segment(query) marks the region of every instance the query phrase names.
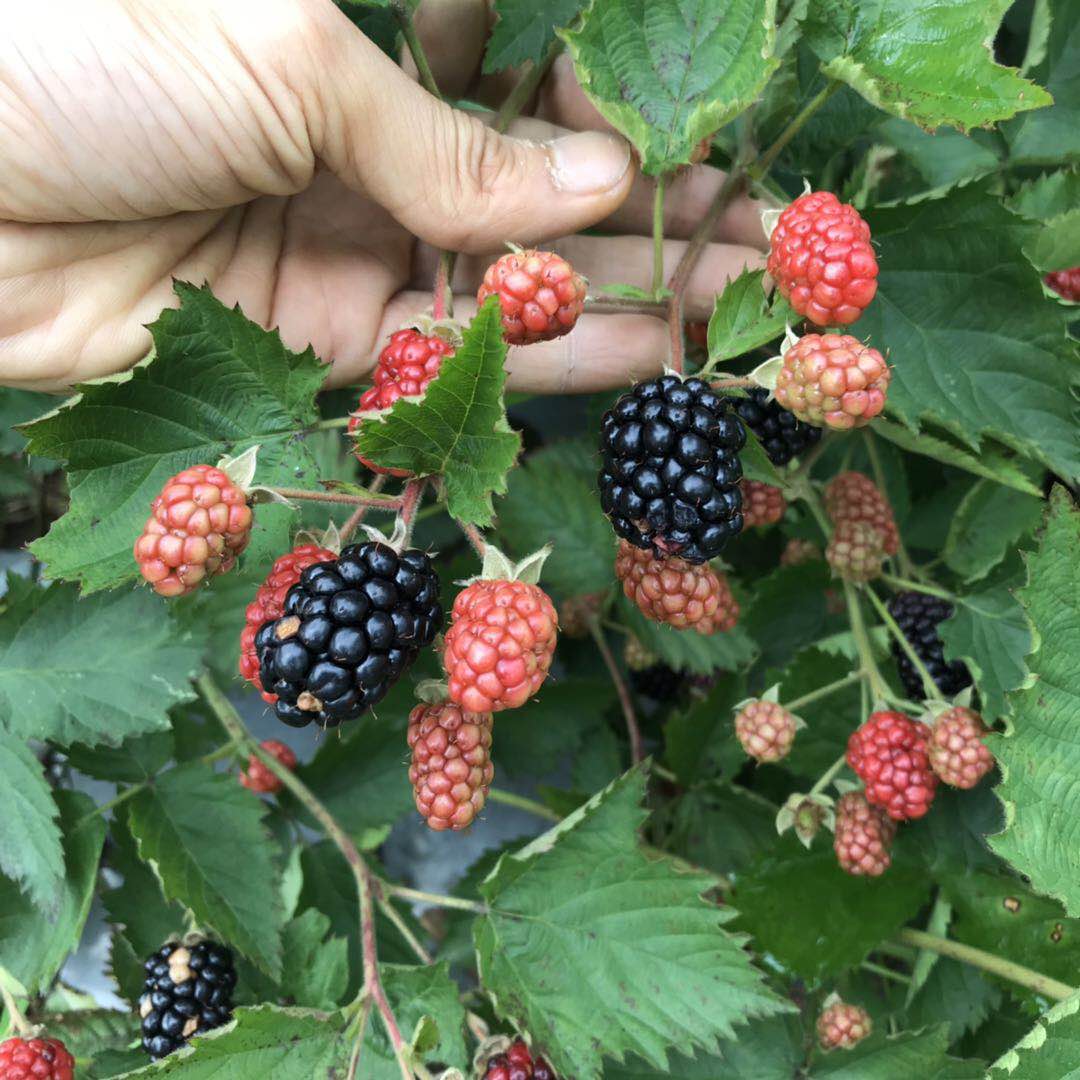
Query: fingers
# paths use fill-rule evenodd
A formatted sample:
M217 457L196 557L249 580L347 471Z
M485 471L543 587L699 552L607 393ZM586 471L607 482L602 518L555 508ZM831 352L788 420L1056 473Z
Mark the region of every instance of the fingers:
M425 92L350 24L323 35L308 97L315 112L313 125L318 155L346 184L369 195L390 211L407 229L436 246L466 251L488 250L511 238L526 242L577 231L609 216L628 194L635 174L627 143L618 136L593 132L572 134L538 146L493 132L473 115L455 110Z
M509 374L508 389L530 393L585 393L627 385L659 372L667 355L667 327L662 320L644 315L600 315L584 314L572 333L554 341L510 348L506 364ZM419 292L402 292L386 308L378 339L380 343L430 303L430 294ZM373 355L336 361L328 382L330 386L346 385L364 377L376 361ZM455 301L455 317L466 322L476 313L475 301L470 297Z

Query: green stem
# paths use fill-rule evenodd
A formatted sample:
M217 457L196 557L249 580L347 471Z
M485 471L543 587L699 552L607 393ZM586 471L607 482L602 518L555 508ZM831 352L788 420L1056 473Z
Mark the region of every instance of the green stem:
M445 250L440 251L433 289L433 297L432 314L434 319L441 320L453 316L453 295L451 287L451 281L456 257L454 253Z
M886 493L886 478L876 446L876 437L868 428L864 428L862 433L876 484L882 494ZM908 553L901 537L898 537L897 561L902 573L906 576L910 576L914 570L914 565Z
M677 776L674 772L655 762L650 765L650 773L669 783L678 784L679 780Z
M813 467L825 451L830 448L832 441L831 434L827 430L818 441L816 445L800 458L797 468L791 474L791 479L809 478Z
M846 753L840 756L819 778L815 783L808 794L815 795L823 791L833 781L836 776L844 767L846 763Z
M886 573L881 575L881 580L897 591L914 591L937 597L955 604L957 599L955 595L939 587L916 582L905 578Z
M822 90L818 92L790 122L773 143L748 170L749 176L756 181L762 179L782 151L813 115L841 85L837 82L831 80Z
M861 670L853 672L842 678L806 694L790 702L784 703L784 708L793 713L797 709L838 691L864 677Z
M602 294L587 297L585 307L588 312L605 314L609 313L622 314L644 314L660 317L664 316L668 309L668 300L661 301L636 298L612 296Z
M856 592L850 582L843 581L844 596L847 606L852 633L863 670L866 674L872 693L879 698L887 698L889 694L887 685L880 673L875 662L870 641L867 634Z
M928 700L943 700L936 684L927 668L897 624L889 612L886 606L871 588L867 587L865 591L892 637L903 650L917 671L922 681L925 694Z
M384 898L380 898L378 902L379 908L395 927L423 965L433 963L433 958L412 931L405 920L393 905ZM382 887L384 892L388 891L387 885L383 882Z
M382 498L348 494L319 490L274 487L266 489L287 500L312 501L357 506L365 506L390 510L400 510L402 503L401 497L388 497Z
M1077 992L1076 988L1021 965L968 945L912 928L904 928L897 935L897 942L921 949L926 949L967 964L1027 988L1046 997L1056 1000L1064 1000Z
M491 801L497 802L523 810L545 820L557 823L563 820L561 816L540 802L528 798L502 789L490 788L487 798Z
M556 38L538 63L532 63L504 101L493 122L493 129L501 133L505 132L511 123L525 107L564 48L564 44L561 39Z
M906 985L911 985L911 977L895 971L882 965L877 964L870 961L863 961L859 966L864 970L877 975L882 978L900 983Z
M664 207L667 179L666 175L661 175L656 178L654 189L653 213L652 222L653 252L652 285L652 290L654 297L659 297L664 283L664 267L663 256L664 234Z
M267 767L310 813L345 859L353 874L357 889L364 976L361 992L370 994L380 1013L404 1080L414 1080L407 1060L407 1047L385 994L379 971L374 921L373 896L378 885L352 840L326 808L292 770L284 766L272 755L265 751L248 731L232 703L210 675L204 673L196 681L196 686L209 707L235 744L245 747Z
M347 427L350 420L349 416L335 417L321 420L310 426L307 430L310 431L331 430L343 428Z
M440 907L469 911L478 914L487 914L489 909L484 904L463 898L427 892L385 881L380 879L379 884L381 890L386 893L410 901L429 904Z
M393 13L416 66L420 83L430 93L441 100L442 95L439 89L424 49L415 28L410 10L405 3L395 2L392 6Z

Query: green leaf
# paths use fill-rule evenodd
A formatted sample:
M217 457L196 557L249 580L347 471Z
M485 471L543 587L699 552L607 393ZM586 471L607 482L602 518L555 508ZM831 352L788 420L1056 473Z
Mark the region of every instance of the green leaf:
M139 1037L139 1025L136 1013L101 1009L83 1009L62 1014L51 1014L44 1018L48 1037L60 1039L75 1059L87 1059L106 1049L120 1047ZM83 1076L80 1070L76 1075Z
M1006 832L991 839L993 849L1029 878L1035 890L1061 900L1070 915L1080 915L1080 799L1074 779L1080 771L1080 677L1075 659L1080 655L1080 563L1076 558L1080 545L1080 515L1063 488L1053 491L1044 535L1038 551L1027 559L1029 581L1018 597L1034 629L1034 651L1027 661L1036 680L1032 686L1009 694L1014 716L1011 736L993 739L991 744L1004 778L996 792L1006 808Z
M1080 994L1076 994L1064 1001L1057 1003L1041 1017L1026 1036L992 1065L990 1075L998 1080L1074 1080L1079 1077L1077 1046L1080 1042Z
M165 730L127 738L119 747L101 747L91 748L81 744L74 744L65 751L70 766L93 778L116 782L138 783L153 777L173 758L175 751L173 731Z
M746 697L745 680L740 678L721 679L706 698L673 715L665 725L664 734L666 761L686 787L703 780L722 775L732 775L746 762L746 756L734 736L734 706Z
M4 616L0 623L0 723L11 733L67 745L72 742L117 745L128 735L168 729L168 709L195 696L189 681L198 669L198 650L187 635L178 632L153 596L143 591L127 591L80 599L76 587L58 584L45 589L11 575Z
M985 1066L980 1062L964 1062L948 1055L949 1029L945 1023L919 1032L903 1032L894 1036L887 1036L880 1032L874 1033L851 1050L823 1054L819 1051L815 1062L808 1073L808 1080L895 1080L899 1077L917 1077L921 1080L981 1080L985 1075Z
M299 355L285 349L276 331L270 333L215 299L209 289L176 282L179 310L165 310L151 327L157 356L122 376L81 386L77 395L53 413L25 427L31 453L64 461L71 489L71 507L31 549L47 564L50 577L81 581L85 593L113 587L138 576L131 549L165 480L185 468L260 445L256 483L314 487L313 460L298 432L316 419L312 401L326 373L310 349ZM288 547L294 512L285 506L259 506L246 559L266 564Z
M929 189L943 189L996 172L1000 167L999 157L995 150L995 135L977 131L967 135L946 127L925 131L913 123L891 116L875 128L876 137L894 147L915 167L925 180Z
M0 389L0 455L22 454L26 444L25 436L18 429L17 425L22 425L53 410L56 405L56 398L49 394L6 387Z
M961 659L967 664L979 689L983 716L991 723L1006 714L1008 707L1007 692L1023 687L1030 677L1024 659L1030 649L1031 634L1020 605L1010 590L1015 581L998 582L991 580L982 591L959 597L954 615L939 625L946 660Z
M1025 535L1029 534L1041 522L1044 504L1042 499L981 480L969 490L952 519L942 556L947 566L969 582L985 577Z
M856 878L840 870L828 834L819 834L809 852L789 832L755 865L739 876L731 900L741 912L737 927L752 933L757 949L768 952L795 973L807 978L824 978L857 964L883 939L889 936L914 915L926 898L929 883L921 869L897 859L881 879Z
M57 822L58 812L40 761L21 739L0 734L0 870L8 878L16 881L35 906L53 914L64 875L64 860Z
M483 71L487 74L504 70L531 61L538 64L555 40L556 28L569 26L587 0L553 0L545 4L538 4L533 0L495 0L494 7L497 19L488 42L483 63Z
M406 470L416 476L441 475L445 481L449 514L467 523L486 526L493 521L492 495L506 492L506 475L520 451L520 438L507 424L503 396L506 377L504 362L508 348L504 344L497 298L486 301L465 331L461 347L443 361L440 371L421 400L399 399L388 413L364 423L359 429L358 448L362 456L382 466Z
M596 446L577 440L556 443L528 456L522 466L511 473L506 497L499 503L499 534L508 549L523 557L548 540L555 546L543 567L544 586L563 597L608 590L614 582L614 540L611 527L600 507L596 494L598 464Z
M1075 163L1080 155L1080 87L1077 83L1076 74L1080 60L1080 0L1050 0L1051 23L1045 56L1031 72L1032 76L1044 84L1055 100L1053 106L1018 118L1003 129L1015 164L1042 164Z
M638 769L616 781L557 826L514 855L505 855L480 888L492 911L478 920L475 929L480 977L499 1014L526 1030L549 1052L555 1070L585 1080L601 1076L601 1053L620 1059L631 1052L665 1069L669 1046L714 1048L719 1038L736 1038L733 1024L782 1012L785 1006L769 992L741 948L742 941L718 929L733 914L700 898L711 882L707 876L679 873L667 859L647 859L638 847L637 832L643 820L644 777Z
M949 1042L955 1042L966 1033L979 1027L1001 1003L1002 991L976 968L944 957L938 957L911 1005L906 1010L908 1022L917 1027L945 1022L949 1024Z
M728 282L717 296L708 329L708 350L710 362L716 363L740 356L783 335L786 325L795 315L777 291L771 304L763 286L764 270L751 271L747 269L737 279Z
M848 84L873 105L928 129L948 124L961 130L988 125L1021 112L1053 103L1047 91L993 61L990 43L1011 0L956 0L944 5L934 0L885 0L869 5L852 0L814 0L811 6L811 44L823 61L823 74Z
M1080 365L1065 333L1067 309L1047 299L1022 250L1029 228L978 185L972 185L941 198L878 211L870 216L881 267L878 295L859 322L859 335L888 351L893 374L888 401L888 410L914 432L923 418L946 428L976 452L985 437L997 439L1068 477L1080 473L1080 444L1075 438L1074 390Z
M1045 174L1023 186L1009 202L1010 208L1027 218L1040 222L1040 227L1025 246L1025 251L1034 266L1043 271L1067 269L1080 264L1080 170L1074 168Z
M129 826L138 843L140 858L152 861L167 899L177 899L192 911L199 922L215 930L273 978L280 976L282 911L273 843L261 821L266 806L240 786L232 775L212 772L205 764L181 764L159 777L152 786L136 795L129 804Z
M775 39L775 0L735 0L726 4L703 4L698 0L612 0L593 4L584 14L579 28L560 34L568 45L582 89L605 118L637 147L644 172L657 176L687 162L696 144L731 121L755 101L778 63L772 56Z
M0 965L31 993L48 986L80 939L92 900L105 833L105 821L94 812L94 803L85 794L71 791L58 791L54 795L59 808L64 850L65 877L59 885L54 918L46 918L8 879L0 879Z
M326 941L332 923L328 916L310 907L285 925L283 932L282 988L298 1005L322 1009L333 1009L345 995L349 980L348 943L344 937L331 937Z
M754 592L741 617L743 626L762 650L761 662L769 666L785 665L808 642L816 640L824 632L826 619L825 592L830 580L827 566L823 559L797 566L781 567L754 582Z

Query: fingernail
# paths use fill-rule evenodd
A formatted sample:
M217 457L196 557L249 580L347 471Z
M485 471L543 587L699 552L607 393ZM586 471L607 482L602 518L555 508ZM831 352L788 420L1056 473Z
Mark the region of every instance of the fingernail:
M628 143L617 135L595 131L586 131L559 138L548 143L550 170L554 186L561 191L578 195L599 194L617 186L624 179L630 164L630 148Z

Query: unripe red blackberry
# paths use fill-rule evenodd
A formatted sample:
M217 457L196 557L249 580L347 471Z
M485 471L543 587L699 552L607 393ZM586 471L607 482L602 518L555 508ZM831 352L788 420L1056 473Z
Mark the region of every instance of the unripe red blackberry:
M781 566L795 566L822 559L823 555L820 548L812 541L799 538L792 538L787 543L780 557L779 562Z
M586 281L575 272L570 264L555 253L533 250L505 254L488 268L477 295L477 304L482 305L492 294L499 297L504 338L510 345L523 345L557 338L571 331L584 308L587 289Z
M239 778L241 785L259 794L272 794L278 792L283 786L281 780L254 754L250 754L247 770L240 773ZM297 760L291 748L277 740L265 740L260 743L261 748L279 761L286 769L294 770Z
M861 522L841 521L836 525L825 552L826 560L835 575L851 582L862 583L880 576L885 555L881 534L871 526Z
M622 539L617 554L615 568L625 594L647 618L680 629L692 629L707 635L720 630L729 630L736 624L739 608L727 585L707 564L694 565L676 557L656 559L649 550L641 550Z
M152 513L134 547L134 556L143 577L161 596L174 597L191 592L205 579L227 572L248 544L252 522L252 512L245 493L223 470L207 465L196 465L177 474L168 481L151 505Z
M806 423L842 430L864 426L883 410L892 374L882 354L849 335L825 334L806 334L783 353L783 362L777 375L774 393L778 403Z
M523 1040L517 1038L505 1052L497 1054L489 1059L482 1080L558 1080L555 1073L542 1057L533 1055Z
M897 830L897 824L879 807L870 805L863 792L854 791L843 794L835 807L834 848L841 870L854 876L879 877L891 864L890 848Z
M1048 287L1065 299L1075 303L1080 303L1080 267L1073 268L1056 271L1047 274L1044 279Z
M893 820L913 820L925 815L933 800L938 780L930 766L928 752L929 728L896 711L875 711L850 737L847 749L847 762L865 784L865 796L871 804L882 807Z
M0 1080L74 1080L75 1060L61 1040L49 1037L34 1037L27 1039L12 1036L0 1044Z
M951 786L963 789L972 789L994 766L994 756L982 738L988 733L979 714L967 707L955 706L940 714L934 722L929 741L929 758L931 766L938 777Z
M471 713L450 702L419 704L410 713L407 740L412 753L409 775L418 811L432 830L460 830L469 826L481 810L494 775L490 754L492 738L492 715Z
M242 677L258 689L264 700L271 704L277 700L276 695L264 691L259 675L259 663L255 647L255 637L264 622L281 617L285 599L289 589L299 581L301 573L309 566L337 559L337 553L313 543L297 545L289 552L277 558L268 574L258 589L254 600L248 606L245 613L245 623L240 640L239 671Z
M745 479L740 482L742 496L743 530L755 527L764 527L778 523L784 516L787 505L783 492L780 488L761 482Z
M851 1049L869 1035L872 1029L872 1021L866 1010L856 1005L837 1000L824 1008L817 1020L816 1029L820 1045L824 1050L843 1049Z
M747 702L735 716L735 733L745 753L760 763L772 763L784 759L790 752L799 723L793 715L779 703L756 699Z
M781 212L771 233L767 270L795 311L820 326L847 325L857 320L876 294L878 268L868 225L853 206L840 203L834 194L823 191L806 193L795 200Z
M885 496L867 475L854 471L845 471L832 479L824 491L825 510L833 522L848 521L862 522L871 526L881 534L885 553L892 557L899 550L899 535L891 507Z

